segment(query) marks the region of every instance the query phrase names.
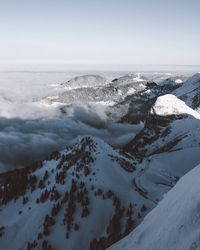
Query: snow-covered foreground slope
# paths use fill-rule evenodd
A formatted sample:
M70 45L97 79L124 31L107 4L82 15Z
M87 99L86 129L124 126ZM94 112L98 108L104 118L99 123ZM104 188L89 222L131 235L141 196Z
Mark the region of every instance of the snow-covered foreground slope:
M51 245L53 249L66 250L79 250L81 244L81 249L85 250L104 249L123 237L133 229L141 220L148 210L155 206L153 203L141 195L138 191L133 189L132 179L136 172L136 168L132 160L120 154L107 144L98 139L90 137L82 137L76 142L74 146L60 152L54 152L48 160L34 165L30 167L9 172L0 175L0 199L1 207L0 216L0 226L1 230L0 245L3 250L28 249L48 249L46 245Z
M162 201L146 216L141 224L132 232L118 243L109 248L111 250L131 250L135 249L140 250L184 250L200 249L200 194L200 187L199 183L200 175L200 165L196 167L183 177L180 180L175 187L167 193Z

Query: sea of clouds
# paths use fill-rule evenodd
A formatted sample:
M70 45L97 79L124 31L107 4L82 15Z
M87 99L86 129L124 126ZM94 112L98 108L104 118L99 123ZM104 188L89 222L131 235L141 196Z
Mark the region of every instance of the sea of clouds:
M0 72L0 171L6 171L15 168L27 165L37 160L44 159L52 151L56 149L61 149L68 145L73 143L79 135L92 135L100 138L114 146L119 147L125 144L133 138L135 134L142 128L142 124L138 125L122 124L109 121L105 111L105 107L100 104L89 105L87 104L75 104L71 106L69 114L63 114L60 109L60 105L48 104L43 100L49 96L56 95L63 91L61 83L67 81L72 75L65 73L57 73L47 72L43 73L33 72L6 72Z

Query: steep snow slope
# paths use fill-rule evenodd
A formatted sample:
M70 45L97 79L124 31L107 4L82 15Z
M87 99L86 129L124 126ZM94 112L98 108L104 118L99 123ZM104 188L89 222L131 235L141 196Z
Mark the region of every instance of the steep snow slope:
M132 232L118 243L109 248L111 250L131 250L135 249L140 250L184 250L200 249L200 232L199 228L200 210L200 187L199 183L200 175L200 165L199 165L196 167L183 177L180 180L175 187L170 190L156 208L151 211L144 219L142 223Z
M0 228L1 232L0 243L1 248L5 250L26 249L52 249L46 246L51 245L53 249L66 250L79 250L81 244L81 249L85 250L104 249L123 237L128 233L138 224L141 219L154 205L152 202L144 198L138 191L133 189L132 179L136 172L136 168L132 159L130 159L120 154L111 147L102 141L98 139L90 137L83 137L78 140L73 147L67 149L60 152L54 152L49 159L45 161L27 168L17 170L0 175L0 201L1 205L0 220Z
M181 87L176 90L175 90L173 94L180 98L184 101L186 102L186 104L195 109L197 109L200 105L200 72L198 73L197 73L188 79Z

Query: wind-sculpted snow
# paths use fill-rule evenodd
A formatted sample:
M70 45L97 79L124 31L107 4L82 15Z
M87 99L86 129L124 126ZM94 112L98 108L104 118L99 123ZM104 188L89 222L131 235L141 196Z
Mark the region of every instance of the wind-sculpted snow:
M166 194L163 200L159 203L157 207L150 212L144 219L142 223L129 235L118 243L109 248L111 250L131 250L135 249L139 250L143 250L147 249L152 250L183 250L199 249L200 243L199 222L200 210L199 206L200 202L200 187L199 183L200 175L200 165L196 167L183 177L180 180L175 187Z

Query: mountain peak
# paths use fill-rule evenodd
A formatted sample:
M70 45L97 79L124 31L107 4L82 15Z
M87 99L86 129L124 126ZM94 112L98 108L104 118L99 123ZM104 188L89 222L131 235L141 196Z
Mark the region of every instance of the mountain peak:
M65 86L68 87L72 89L80 88L91 87L98 86L102 86L109 82L107 80L107 79L99 75L95 75L91 74L92 75L87 75L77 76L71 79L66 83L63 85L67 85Z

